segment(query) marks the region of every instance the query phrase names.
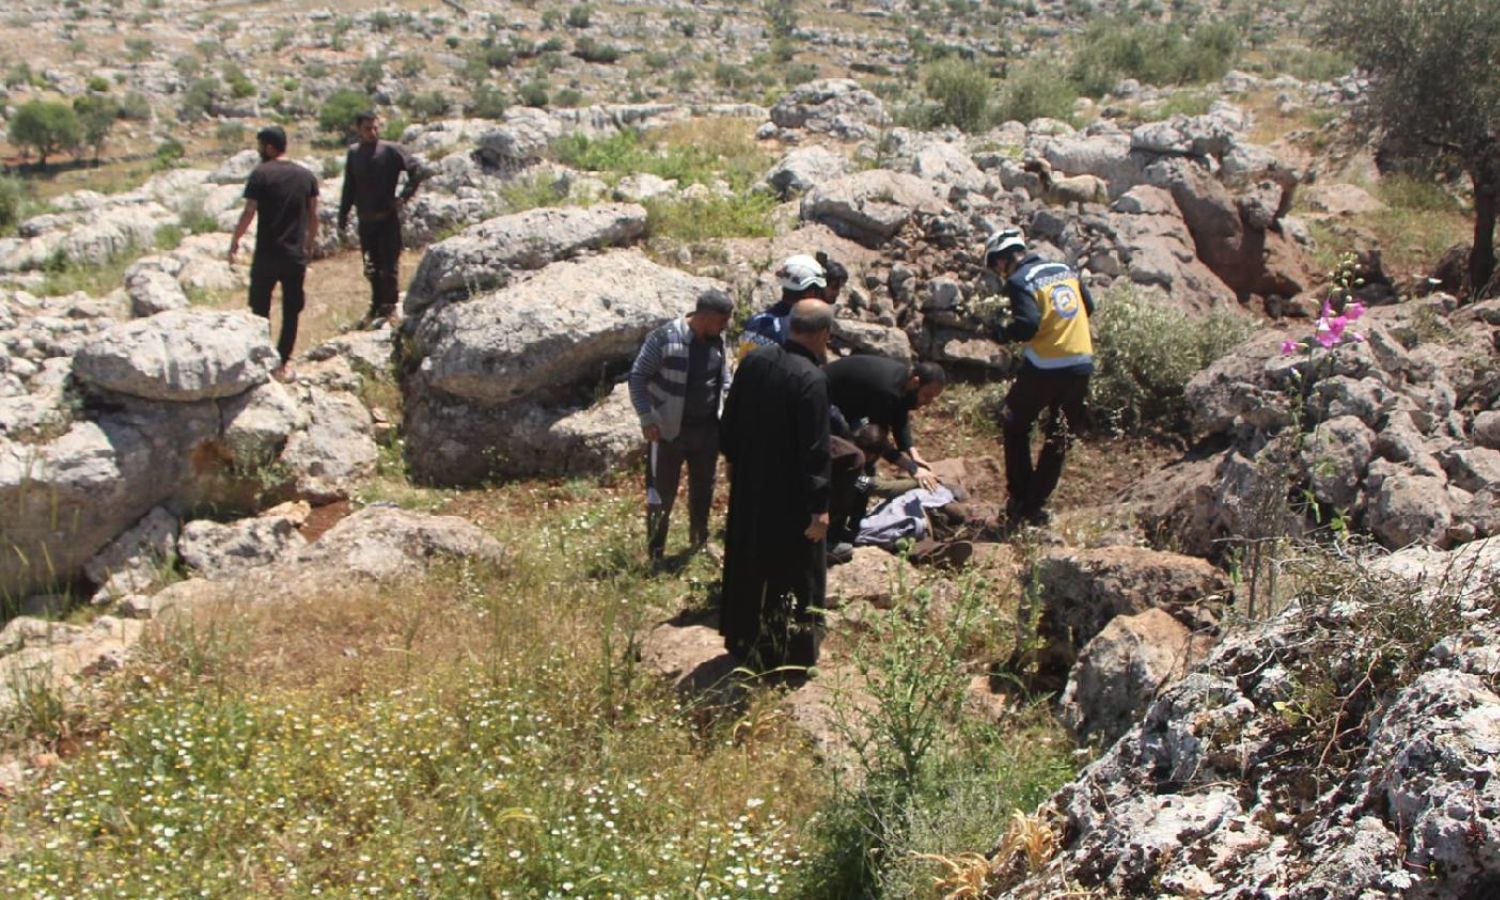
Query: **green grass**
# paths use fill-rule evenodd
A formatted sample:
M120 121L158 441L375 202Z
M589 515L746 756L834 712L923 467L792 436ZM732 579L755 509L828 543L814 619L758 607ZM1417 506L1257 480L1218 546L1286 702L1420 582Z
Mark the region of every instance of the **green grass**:
M676 181L683 187L693 184L708 184L719 178L735 189L744 189L759 180L771 163L770 157L761 150L754 138L750 124L736 120L706 119L668 126L644 133L626 130L606 138L590 138L580 133L571 134L554 144L551 152L558 161L575 168L615 176L645 172Z
M776 234L772 215L777 205L777 199L771 194L745 192L726 197L715 196L699 199L650 200L646 204L648 212L647 225L651 236L686 241L742 237L770 237Z
M125 251L115 254L102 264L94 265L82 265L60 256L51 260L43 267L44 277L39 293L50 296L63 295L81 291L93 296L100 296L122 286L125 271L147 251L133 247ZM180 234L174 235L172 227L168 226L165 231L158 232L157 238L170 243L174 236L180 239Z

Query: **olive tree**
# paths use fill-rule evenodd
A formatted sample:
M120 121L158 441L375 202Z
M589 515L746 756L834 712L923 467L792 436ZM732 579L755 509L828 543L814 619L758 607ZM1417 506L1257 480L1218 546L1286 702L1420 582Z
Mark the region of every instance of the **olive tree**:
M8 134L10 142L20 148L28 148L36 152L40 165L45 168L48 157L58 152L75 150L83 139L82 124L71 106L54 101L31 100L19 107L10 120Z
M1494 235L1500 191L1500 81L1495 75L1495 60L1500 59L1500 4L1492 0L1325 0L1319 28L1324 41L1350 56L1371 80L1366 107L1369 123L1383 132L1383 149L1399 158L1428 167L1446 163L1460 167L1472 180L1475 221L1468 275L1472 291L1485 290L1495 273Z

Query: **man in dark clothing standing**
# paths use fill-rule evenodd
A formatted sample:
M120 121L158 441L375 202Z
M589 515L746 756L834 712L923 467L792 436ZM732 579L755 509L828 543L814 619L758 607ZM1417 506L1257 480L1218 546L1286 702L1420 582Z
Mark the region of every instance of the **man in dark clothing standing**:
M380 119L372 111L356 115L355 125L358 142L350 147L345 161L343 186L338 215L338 226L341 233L346 229L351 208L358 211L358 233L366 276L372 284L371 310L363 323L366 327L375 327L395 314L398 297L399 257L403 249L400 216L425 176L417 162L398 144L380 140ZM405 186L398 197L396 192L399 176L404 172L407 176Z
M1024 342L1022 367L1006 398L1002 418L1008 491L1007 515L1012 522L1044 523L1047 519L1045 504L1059 481L1072 435L1081 430L1093 361L1089 322L1095 303L1076 271L1063 263L1049 262L1028 251L1018 229L1006 229L991 236L986 243L985 266L1003 281L1013 316L997 330L997 339ZM1034 467L1031 452L1031 429L1045 410L1044 445Z
M853 442L864 453L864 476L873 476L876 457L883 457L928 490L936 489L938 481L912 442L910 413L933 402L944 390L947 375L939 365L925 361L914 366L896 359L865 354L846 357L829 363L826 369L831 402L836 409L835 433ZM868 489L851 491L841 490L835 506L831 541L836 556L852 555L852 542L865 511Z
M790 312L788 340L784 346L768 345L748 355L738 370L726 404L721 429L721 443L731 480L723 576L720 627L728 650L754 669L766 671L783 666L807 667L816 663L821 635L821 613L826 589L826 537L829 520L829 408L827 378L821 368L833 324L833 309L820 299L799 301Z
M307 264L316 243L318 180L309 170L284 158L288 140L283 128L271 125L257 133L258 150L262 161L250 174L244 191L245 207L235 227L228 254L229 262L233 264L240 242L253 219L259 218L250 275L249 303L253 313L269 320L272 290L280 282L282 290L282 326L278 341L281 364L272 375L281 381L290 376L288 366L295 344L299 316L305 304L304 285Z
M699 297L694 312L657 328L646 338L628 376L630 395L648 445L647 462L647 540L649 557L656 562L662 558L683 462L687 462L691 545L696 549L706 545L719 448L719 413L731 383L730 365L722 337L735 308L732 298L713 291Z

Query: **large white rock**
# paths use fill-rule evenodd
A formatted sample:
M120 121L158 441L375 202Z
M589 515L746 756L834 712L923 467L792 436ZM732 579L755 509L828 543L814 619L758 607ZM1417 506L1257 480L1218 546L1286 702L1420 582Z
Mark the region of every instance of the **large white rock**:
M484 404L506 403L532 394L570 387L632 357L648 331L668 320L692 310L701 295L725 292L721 283L664 267L633 251L617 251L589 259L556 263L513 287L445 307L424 318L417 328L417 345L422 348L420 380L431 389Z
M437 243L428 249L411 281L403 304L407 317L415 316L439 300L463 297L506 285L516 270L533 270L586 251L627 244L645 234L646 209L634 204L603 204L584 208L540 208L494 218L471 227L460 234Z
M946 187L917 176L885 170L868 170L816 187L805 195L801 204L801 219L822 222L841 235L859 240L877 242L895 235L915 213L935 215L945 210L948 191Z
M84 347L74 359L74 375L87 384L109 391L152 400L188 401L235 396L265 381L280 359L270 342L265 320L248 315L179 309L115 326Z
M766 175L766 182L783 198L804 192L819 184L837 179L849 171L850 163L847 157L820 145L795 148L779 160Z
M262 517L245 519L226 524L205 520L193 521L184 526L178 545L178 552L184 562L199 573L211 577L226 575L273 563L298 551L305 543L292 520L279 517Z

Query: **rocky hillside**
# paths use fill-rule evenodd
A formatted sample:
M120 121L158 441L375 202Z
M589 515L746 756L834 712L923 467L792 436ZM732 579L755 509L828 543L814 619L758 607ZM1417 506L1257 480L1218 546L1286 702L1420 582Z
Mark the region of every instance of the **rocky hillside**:
M454 896L490 889L631 895L826 896L977 896L1484 897L1500 889L1493 793L1497 502L1500 491L1500 302L1445 294L1424 277L1465 227L1463 187L1384 171L1347 119L1368 84L1301 34L1300 7L1154 10L1137 21L1093 2L618 7L469 4L315 10L129 1L10 11L0 25L11 170L0 191L0 869L27 896L111 881L120 894L298 894L365 884L396 895ZM852 271L837 318L837 350L943 363L957 383L918 435L945 479L968 489L974 517L956 566L924 566L872 547L831 573L825 661L805 684L770 688L740 672L713 629L718 565L702 556L656 572L639 561L638 431L622 378L643 336L710 293L731 296L745 314L771 302L778 259L821 249ZM362 331L357 255L328 201L308 291L321 316L282 384L267 324L243 311L246 272L225 259L258 123L280 119L330 202L342 188L341 116L373 104L433 174L406 212L409 265L399 325ZM1075 448L1054 527L1007 532L993 406L1016 367L1015 348L992 340L998 285L979 265L985 235L1018 225L1038 252L1076 266L1099 301L1095 426ZM25 107L77 96L113 109L97 169L27 139ZM1160 64L1137 72L1109 51L1145 42ZM145 769L193 802L163 808Z

